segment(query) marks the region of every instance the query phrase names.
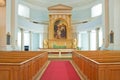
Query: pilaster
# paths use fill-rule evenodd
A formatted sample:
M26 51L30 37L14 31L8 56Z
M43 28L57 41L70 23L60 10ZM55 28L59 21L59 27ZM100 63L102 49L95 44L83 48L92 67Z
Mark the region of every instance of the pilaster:
M103 35L104 41L103 46L104 48L108 48L109 44L109 0L103 0Z

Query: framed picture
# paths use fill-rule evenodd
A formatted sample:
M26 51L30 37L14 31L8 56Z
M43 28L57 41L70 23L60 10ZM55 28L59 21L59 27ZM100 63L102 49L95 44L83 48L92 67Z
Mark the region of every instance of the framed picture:
M57 39L66 39L67 30L66 29L66 25L65 21L60 19L60 20L55 21L54 26L54 38Z

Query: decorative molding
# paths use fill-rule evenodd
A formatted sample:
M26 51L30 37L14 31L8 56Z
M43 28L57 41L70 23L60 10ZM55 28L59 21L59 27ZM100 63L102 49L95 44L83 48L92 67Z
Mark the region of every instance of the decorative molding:
M72 8L72 7L61 4L60 4L53 6L49 7L48 6L49 14L71 14Z
M49 9L47 10L72 10L72 7L61 4L57 4L59 5L55 5L47 8Z

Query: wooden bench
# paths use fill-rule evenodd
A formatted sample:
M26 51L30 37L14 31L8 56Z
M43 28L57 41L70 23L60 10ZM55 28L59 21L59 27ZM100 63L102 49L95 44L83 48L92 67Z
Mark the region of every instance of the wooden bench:
M48 59L48 54L47 52L39 51L25 51L27 52L23 51L0 51L0 80L34 80L32 79L36 77L34 76L37 76L39 72L45 63Z
M80 70L81 73L85 79L92 80L119 80L120 78L119 74L120 76L120 51L74 51L72 55L72 58L73 60L76 64Z

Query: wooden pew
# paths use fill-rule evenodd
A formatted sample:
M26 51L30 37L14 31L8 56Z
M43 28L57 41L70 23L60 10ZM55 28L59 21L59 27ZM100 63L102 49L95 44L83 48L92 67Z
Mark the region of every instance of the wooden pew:
M39 51L0 51L0 80L33 80L33 78L35 78L38 74L40 70L48 59L48 54L47 52Z
M119 80L120 78L119 73L120 75L120 51L74 51L72 55L72 58L73 60L76 64L80 70L82 75L83 75L85 79L92 80Z

